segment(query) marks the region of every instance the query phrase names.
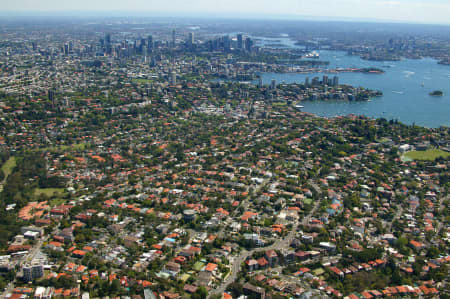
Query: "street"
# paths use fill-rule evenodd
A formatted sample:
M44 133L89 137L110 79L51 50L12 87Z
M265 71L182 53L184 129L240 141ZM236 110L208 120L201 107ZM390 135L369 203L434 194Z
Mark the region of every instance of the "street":
M289 248L289 246L296 234L298 228L300 224L306 225L317 210L320 204L320 201L316 201L313 208L308 214L307 216L303 218L301 222L297 221L293 228L286 237L278 239L278 241L269 246L258 248L253 249L249 251L245 250L241 252L239 256L233 260L233 263L231 269L231 273L226 280L223 281L220 286L215 289L213 293L212 291L208 297L209 298L215 294L220 294L224 293L229 284L231 284L236 279L241 267L241 264L250 256L257 252L265 251L270 250L280 250L284 248ZM321 190L317 188L319 191Z

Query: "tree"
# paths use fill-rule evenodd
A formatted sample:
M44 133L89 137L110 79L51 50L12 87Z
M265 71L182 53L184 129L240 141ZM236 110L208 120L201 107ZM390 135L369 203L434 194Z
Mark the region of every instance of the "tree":
M208 293L205 287L203 286L199 286L196 291L191 297L193 299L206 299L208 295Z
M400 273L398 269L395 269L391 277L391 283L395 285L397 285L401 284L402 278Z
M117 294L120 290L120 284L119 280L115 279L116 280L113 280L110 286L110 293L113 294Z
M401 237L397 239L396 244L397 248L404 248L408 243L408 239L404 237Z
M434 246L431 246L428 251L427 253L427 257L432 258L437 258L439 256L440 252L438 248Z
M242 284L235 282L234 282L230 284L227 289L232 293L233 297L237 297L243 294L243 288ZM241 273L240 271L239 273Z
M73 277L69 275L63 275L58 279L56 284L55 285L56 288L61 288L68 289L73 287L77 284L76 283Z
M3 277L0 276L0 290L2 290L6 287L6 283L3 278Z

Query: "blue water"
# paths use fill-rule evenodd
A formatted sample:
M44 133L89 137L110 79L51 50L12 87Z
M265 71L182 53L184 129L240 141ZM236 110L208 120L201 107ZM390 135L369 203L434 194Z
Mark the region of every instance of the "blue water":
M330 65L326 67L331 69L352 67L356 68L375 67L383 69L385 74L343 73L337 74L340 84L348 84L382 91L384 95L369 102L348 102L330 101L302 102L304 111L327 117L352 114L364 115L372 117L382 117L388 119L396 119L407 124L415 124L428 127L450 126L450 66L440 65L433 59L427 58L416 60L405 60L393 62L380 62L363 60L356 56L348 56L344 52L321 50L320 55L320 60L330 61ZM268 85L273 78L279 83L284 82L288 83L299 82L304 82L306 77L312 78L316 76L322 77L325 73L305 74L276 74L269 73L261 75L264 83ZM441 97L432 97L428 94L435 90L442 90L445 94ZM327 73L329 78L335 75Z

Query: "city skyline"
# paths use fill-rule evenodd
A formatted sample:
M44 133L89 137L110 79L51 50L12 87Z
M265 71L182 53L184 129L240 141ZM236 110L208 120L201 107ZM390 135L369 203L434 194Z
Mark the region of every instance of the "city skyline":
M83 15L87 13L96 14L131 14L168 15L172 14L178 16L182 15L200 17L227 17L231 16L244 17L265 17L293 19L298 18L337 19L383 21L388 21L412 23L450 24L448 17L450 10L450 3L444 0L423 1L419 0L408 1L402 0L366 0L362 1L350 0L324 1L326 0L308 1L280 0L275 3L268 0L249 0L245 1L229 0L212 2L203 0L186 1L182 0L171 0L157 3L140 0L133 0L125 2L100 0L92 1L82 0L75 2L65 2L50 0L35 1L25 0L12 1L2 4L2 14L21 15L32 13L63 14L78 14Z

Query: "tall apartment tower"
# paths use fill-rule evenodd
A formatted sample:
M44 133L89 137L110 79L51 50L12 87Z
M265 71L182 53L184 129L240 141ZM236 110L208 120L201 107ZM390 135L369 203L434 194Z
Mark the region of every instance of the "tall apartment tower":
M335 87L339 85L339 80L338 76L334 76L333 79L333 86L335 86Z
M172 72L170 76L170 84L174 86L175 85L177 84L176 73L177 72Z

